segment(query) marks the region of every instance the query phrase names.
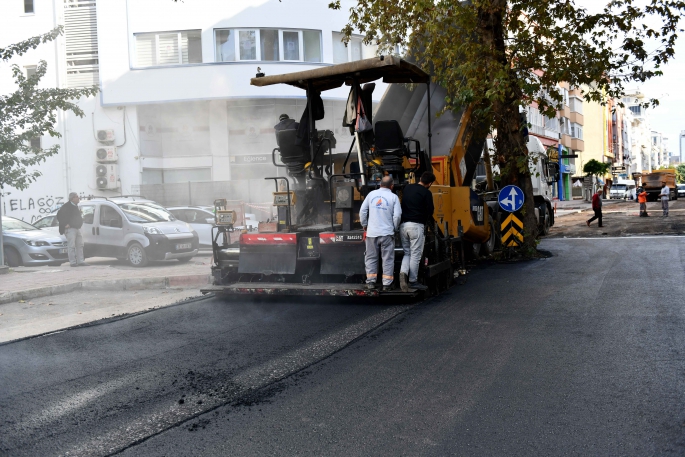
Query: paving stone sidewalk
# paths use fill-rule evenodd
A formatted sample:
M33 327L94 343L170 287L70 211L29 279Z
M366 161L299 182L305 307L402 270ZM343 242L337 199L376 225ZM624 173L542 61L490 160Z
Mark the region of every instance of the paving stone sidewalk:
M184 283L184 278L195 279L205 275L209 278L211 262L211 253L197 255L189 263L181 263L177 261L151 262L149 266L142 268L135 268L113 259L105 258L90 258L86 261L92 266L73 268L67 263L59 267L42 266L38 267L19 267L11 269L9 274L0 275L0 296L10 293L16 293L32 289L71 284L88 281L110 282L113 286L120 280L140 280L156 278L167 278L167 284L172 287L176 286L183 287ZM170 285L168 279L172 277Z

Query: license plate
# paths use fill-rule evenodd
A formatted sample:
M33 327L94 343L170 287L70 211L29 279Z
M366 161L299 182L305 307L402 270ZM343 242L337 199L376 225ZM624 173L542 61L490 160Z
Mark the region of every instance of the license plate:
M67 249L65 248L61 248L63 249L59 249L59 254L65 254L67 253Z
M193 246L192 245L191 243L185 243L181 244L176 244L176 250L180 250L189 249Z

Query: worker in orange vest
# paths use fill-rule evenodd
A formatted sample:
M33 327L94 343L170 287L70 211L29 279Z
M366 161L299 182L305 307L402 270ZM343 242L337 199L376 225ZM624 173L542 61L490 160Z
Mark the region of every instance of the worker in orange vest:
M640 205L640 217L648 217L647 208L646 206L648 193L642 187L638 189L638 201Z

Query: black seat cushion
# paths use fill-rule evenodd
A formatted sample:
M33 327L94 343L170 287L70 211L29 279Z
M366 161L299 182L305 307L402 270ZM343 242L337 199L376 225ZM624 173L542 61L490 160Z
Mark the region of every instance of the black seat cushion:
M300 172L308 161L309 157L305 150L297 144L297 130L293 129L286 130L281 130L276 132L277 140L277 144L279 145L281 160L288 168L292 172Z
M399 123L395 120L387 120L385 121L377 121L375 125L375 140L376 152L382 155L390 154L397 155L403 155L405 147L404 136Z

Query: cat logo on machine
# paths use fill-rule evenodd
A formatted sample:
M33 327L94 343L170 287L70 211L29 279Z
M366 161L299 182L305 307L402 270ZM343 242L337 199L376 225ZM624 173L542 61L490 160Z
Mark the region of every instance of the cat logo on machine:
M359 241L363 241L363 236L362 234L356 235L357 234L353 235L348 234L344 235L336 235L335 238L335 242L340 242Z

